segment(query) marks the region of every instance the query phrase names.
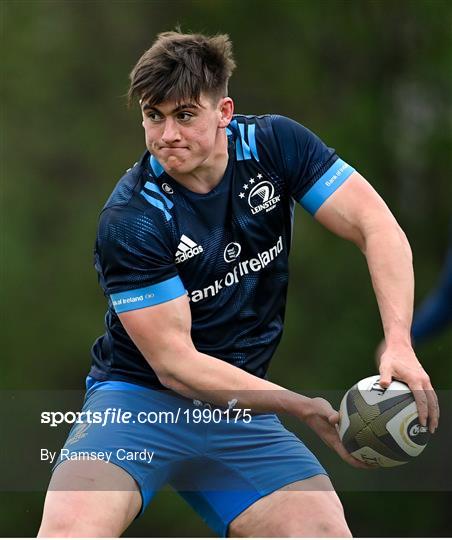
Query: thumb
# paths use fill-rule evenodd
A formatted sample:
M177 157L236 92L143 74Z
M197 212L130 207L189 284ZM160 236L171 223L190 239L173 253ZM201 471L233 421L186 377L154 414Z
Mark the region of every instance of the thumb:
M380 378L379 383L381 387L386 388L391 384L392 380L392 373L390 367L383 364L382 366L380 363Z
M329 424L333 426L339 423L340 417L339 412L336 412L336 411L328 417L328 420Z

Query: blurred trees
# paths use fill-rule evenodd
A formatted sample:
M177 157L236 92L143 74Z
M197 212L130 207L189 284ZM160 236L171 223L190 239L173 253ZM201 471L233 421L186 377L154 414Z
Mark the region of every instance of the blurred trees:
M127 110L125 103L129 70L158 33L181 24L183 31L228 32L233 40L238 67L229 87L239 113L285 113L309 127L368 178L389 204L412 243L417 281L417 300L421 299L435 282L445 250L452 197L451 181L452 7L448 0L384 1L209 1L8 1L1 3L2 31L1 140L2 292L2 389L80 388L90 365L89 349L93 340L103 331L104 300L91 263L98 212L120 176L142 153L143 143L138 109ZM364 260L356 249L322 230L311 218L298 208L291 260L291 277L284 338L271 369L272 380L299 390L343 389L375 371L372 354L382 331ZM345 494L350 521L360 535L374 535L373 525L378 518L378 535L440 535L446 533L446 495L437 494L420 529L407 522L408 516L423 515L424 496L413 494L395 502L399 513L382 524L383 494L375 494L371 498ZM133 525L133 535L186 535L210 534L183 504L165 494L149 514ZM452 334L450 330L422 348L419 353L438 388L450 389L452 381ZM7 535L32 535L39 520L43 496L17 495L8 499ZM174 525L172 505L188 520L183 530ZM30 515L29 528L22 524L25 511Z

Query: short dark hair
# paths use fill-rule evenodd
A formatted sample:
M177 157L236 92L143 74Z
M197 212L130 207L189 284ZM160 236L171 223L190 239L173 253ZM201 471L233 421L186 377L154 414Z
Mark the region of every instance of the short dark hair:
M202 92L214 99L227 96L228 88L228 81L236 65L232 53L232 44L228 35L224 34L209 37L201 34L184 34L178 31L171 31L159 34L153 44L140 58L130 74L130 85L128 93L128 100L129 106L136 97L152 106L168 100L174 100L181 103L183 99L198 103Z

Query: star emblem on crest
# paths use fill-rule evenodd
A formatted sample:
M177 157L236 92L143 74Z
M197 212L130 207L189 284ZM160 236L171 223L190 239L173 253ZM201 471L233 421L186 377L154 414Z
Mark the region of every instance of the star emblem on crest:
M245 195L242 191L239 195L239 197L243 199L245 196Z
M263 176L260 172L259 174L258 172L257 177L259 180L263 178Z
M255 179L254 178L250 178L249 182L250 184L254 184L255 183Z
M246 184L244 184L243 187L244 190L247 190L248 189L248 185Z

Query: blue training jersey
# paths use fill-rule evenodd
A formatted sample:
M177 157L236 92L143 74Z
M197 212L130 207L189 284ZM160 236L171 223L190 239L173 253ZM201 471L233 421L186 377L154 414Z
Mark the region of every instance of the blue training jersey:
M124 380L156 388L163 388L155 373L129 337L119 319L118 314L159 304L188 293L192 318L192 340L197 350L225 361L260 377L265 377L272 357L282 335L288 280L288 258L291 242L294 202L298 202L312 214L355 170L342 160L313 133L293 120L277 115L248 116L236 115L227 130L229 160L224 176L218 185L207 194L193 193L167 175L157 160L147 152L120 180L101 212L95 249L95 266L108 303L105 334L97 339L92 349L93 360L90 375L98 380Z

